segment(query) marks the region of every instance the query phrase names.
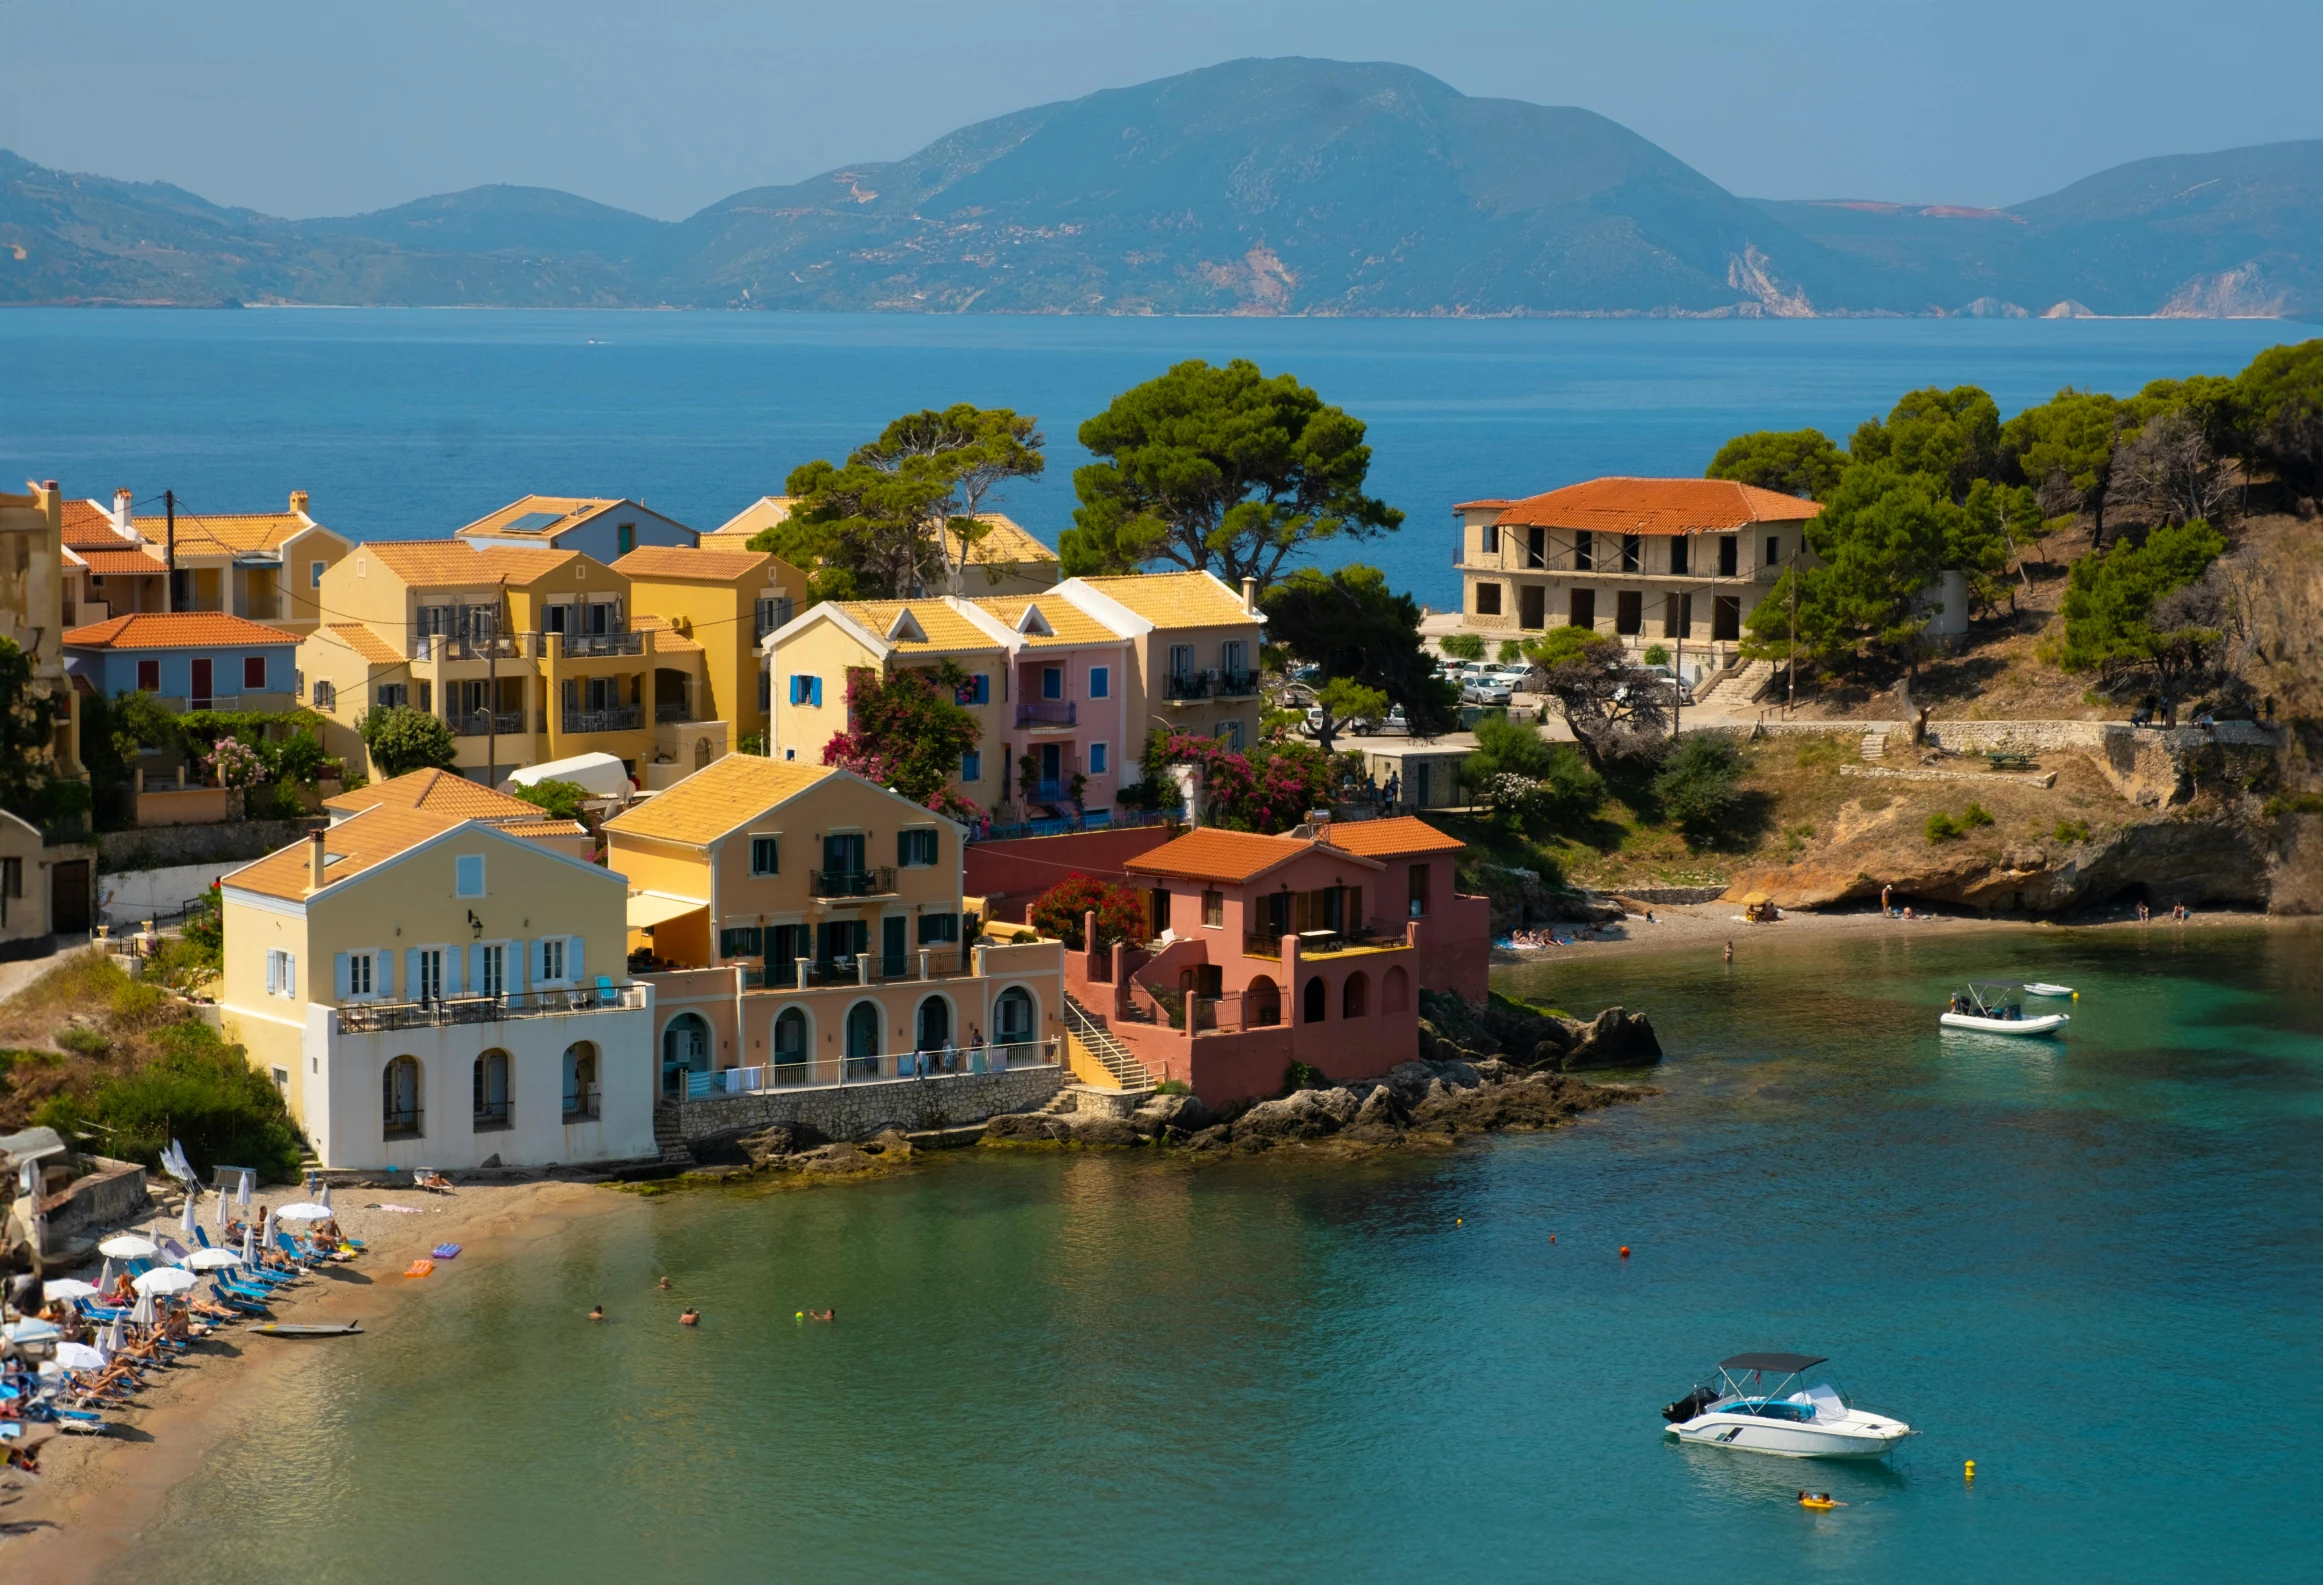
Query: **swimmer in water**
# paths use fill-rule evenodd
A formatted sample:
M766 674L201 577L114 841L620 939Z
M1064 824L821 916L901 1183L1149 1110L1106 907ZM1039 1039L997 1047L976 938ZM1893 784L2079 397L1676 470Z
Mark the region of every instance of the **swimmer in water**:
M699 1319L699 1312L690 1306L681 1312L679 1319L681 1325L690 1327L698 1325Z
M605 1317L601 1303L592 1307L588 1314L588 1319L595 1321L600 1321Z
M664 1291L670 1290L672 1286L671 1280L668 1276L664 1275L658 1279L657 1288Z

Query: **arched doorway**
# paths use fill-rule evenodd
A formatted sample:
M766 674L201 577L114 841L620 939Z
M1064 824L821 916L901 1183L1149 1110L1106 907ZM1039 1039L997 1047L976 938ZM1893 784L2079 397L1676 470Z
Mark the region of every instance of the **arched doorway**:
M491 1049L475 1058L472 1080L473 1106L473 1128L478 1131L510 1127L510 1057L504 1050Z
M1319 975L1310 978L1303 990L1301 1021L1307 1023L1317 1023L1325 1020L1327 1013L1328 992L1324 979Z
M697 1014L683 1013L673 1018L664 1030L662 1055L662 1090L665 1096L682 1096L686 1091L689 1073L708 1072L711 1065L711 1035L706 1021Z
M1344 984L1342 994L1343 1018L1356 1019L1366 1015L1368 998L1368 976L1359 971L1350 975Z
M949 1004L940 996L930 994L920 1003L916 1017L917 1034L916 1049L923 1051L940 1050L950 1038L951 1024Z
M568 1046L563 1053L563 1118L567 1123L597 1119L601 1114L601 1091L599 1078L597 1049L592 1042L582 1041Z
M876 1077L879 1071L882 1013L878 1003L860 1002L849 1011L846 1024L847 1077Z
M1011 987L996 1000L994 1012L994 1040L1006 1050L1009 1062L1029 1059L1030 1052L1021 1053L1013 1048L1028 1047L1035 1041L1037 1009L1030 993L1021 987Z
M782 1011L774 1021L771 1044L772 1049L771 1062L777 1068L776 1082L799 1083L804 1078L804 1066L808 1061L809 1030L805 1012L793 1006Z
M420 1069L416 1058L406 1055L393 1058L383 1069L383 1132L386 1138L417 1137L421 1134L422 1116L420 1104Z
M1252 980L1243 994L1244 1027L1273 1027L1281 1022L1281 991L1269 976L1259 975Z

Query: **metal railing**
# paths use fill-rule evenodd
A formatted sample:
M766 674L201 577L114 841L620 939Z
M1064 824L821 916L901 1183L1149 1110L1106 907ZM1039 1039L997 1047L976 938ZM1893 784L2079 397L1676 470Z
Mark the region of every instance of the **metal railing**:
M339 1030L344 1033L366 1033L451 1025L499 1022L507 1019L597 1011L634 1010L646 1006L646 990L640 985L615 986L608 982L569 989L536 990L493 996L460 996L409 1002L349 1002L337 1008Z
M505 1099L497 1101L488 1101L473 1108L473 1127L475 1131L494 1131L511 1127L511 1102Z
M971 831L967 839L972 842L1003 840L1115 828L1141 827L1171 824L1175 815L1161 811L1092 809L1077 817L1063 816L995 826Z
M1016 709L1016 727L1022 729L1043 726L1071 726L1076 724L1076 701L1031 700L1019 702Z
M1224 671L1218 675L1216 693L1218 697L1247 697L1256 695L1260 690L1259 674L1251 671Z
M1186 674L1172 673L1165 676L1163 691L1165 699L1173 701L1196 701L1211 697L1212 678L1198 673Z
M414 635L407 646L410 658L417 661L537 658L540 653L539 634L468 634L437 633Z
M813 1058L792 1062L687 1074L683 1099L690 1102L767 1091L834 1087L865 1082L939 1083L961 1077L1060 1066L1063 1056L1060 1041L1052 1039L888 1054ZM917 1072L920 1057L927 1058L927 1073Z
M415 1107L408 1110L398 1110L386 1112L383 1117L383 1133L386 1138L404 1138L419 1137L422 1133L422 1109Z
M640 631L598 634L581 634L567 633L562 636L563 655L566 659L640 655L644 651L645 633Z
M810 896L820 898L862 897L887 894L895 891L895 868L890 866L860 870L814 870L810 872Z
M967 977L974 974L972 948L948 946L911 949L898 958L875 952L839 959L799 958L747 966L743 975L746 989L784 990L809 989L838 985L884 984Z
M590 1084L585 1094L567 1091L563 1098L563 1121L567 1124L601 1119L602 1085Z
M641 724L642 716L641 707L632 705L593 710L565 710L562 715L562 731L569 733L585 733L636 730Z
M656 704L654 718L657 724L682 723L693 721L692 707L683 703L665 704Z
M479 711L454 714L446 719L454 737L478 737L496 735L526 735L526 715L522 710L513 712L497 712Z

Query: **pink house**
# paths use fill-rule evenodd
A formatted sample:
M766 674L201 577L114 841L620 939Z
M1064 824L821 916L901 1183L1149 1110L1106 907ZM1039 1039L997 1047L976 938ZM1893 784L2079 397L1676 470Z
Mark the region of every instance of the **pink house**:
M960 603L1009 646L1010 686L1003 692L1008 704L1000 722L1000 766L1009 796L1027 808L1070 802L1075 776L1083 778L1081 803L1086 808L1109 809L1121 784L1124 754L1134 759L1142 733L1134 741L1123 711L1129 688L1128 641L1057 595L988 597Z
M1463 844L1415 817L1333 825L1320 822L1277 837L1204 827L1126 862L1130 884L1144 890L1151 942L1066 955L1068 992L1101 1020L1153 1077L1184 1080L1209 1104L1277 1092L1291 1063L1307 1063L1335 1081L1374 1078L1416 1055L1419 989L1451 991L1475 1001L1486 996L1490 923L1485 900L1455 893L1452 868Z

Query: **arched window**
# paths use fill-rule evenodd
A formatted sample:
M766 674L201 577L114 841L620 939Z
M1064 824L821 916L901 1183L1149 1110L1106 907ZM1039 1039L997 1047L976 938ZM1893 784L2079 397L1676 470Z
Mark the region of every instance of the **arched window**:
M995 1039L1000 1045L1012 1047L1031 1043L1035 1039L1036 1015L1037 1011L1031 994L1021 987L1012 987L1000 995L995 1005Z
M420 1069L416 1058L406 1055L392 1059L383 1069L383 1133L388 1138L419 1137L422 1130L422 1113L420 1103Z
M1281 1022L1281 991L1269 977L1261 975L1254 978L1243 993L1244 1027L1272 1027Z
M681 1096L686 1092L689 1073L708 1071L711 1065L711 1036L706 1020L691 1012L675 1016L664 1030L662 1058L662 1088L665 1095Z
M592 1042L582 1041L568 1046L563 1055L563 1119L567 1123L597 1119L601 1114L601 1088L599 1078L597 1049Z
M473 1065L473 1125L476 1130L506 1128L510 1123L510 1057L504 1050L492 1049L478 1056Z
M1382 1011L1386 1013L1400 1013L1408 1010L1410 1001L1409 994L1409 977L1404 967L1396 966L1389 969L1383 978Z
M772 1062L778 1067L798 1067L808 1062L808 1023L803 1009L793 1007L786 1009L777 1016L772 1031ZM788 1079L794 1082L798 1075L789 1075Z
M939 1050L948 1040L950 1032L950 1008L942 996L930 995L920 1003L917 1018L917 1050Z
M1350 974L1343 987L1342 1000L1343 1004L1342 1017L1349 1019L1357 1019L1366 1015L1368 996L1368 976L1361 972Z
M1315 1023L1324 1021L1327 1013L1328 992L1324 979L1319 975L1310 978L1303 990L1302 1022Z
M881 1042L882 1010L877 1003L860 1002L850 1010L846 1023L846 1077L876 1077L879 1071L879 1054Z

